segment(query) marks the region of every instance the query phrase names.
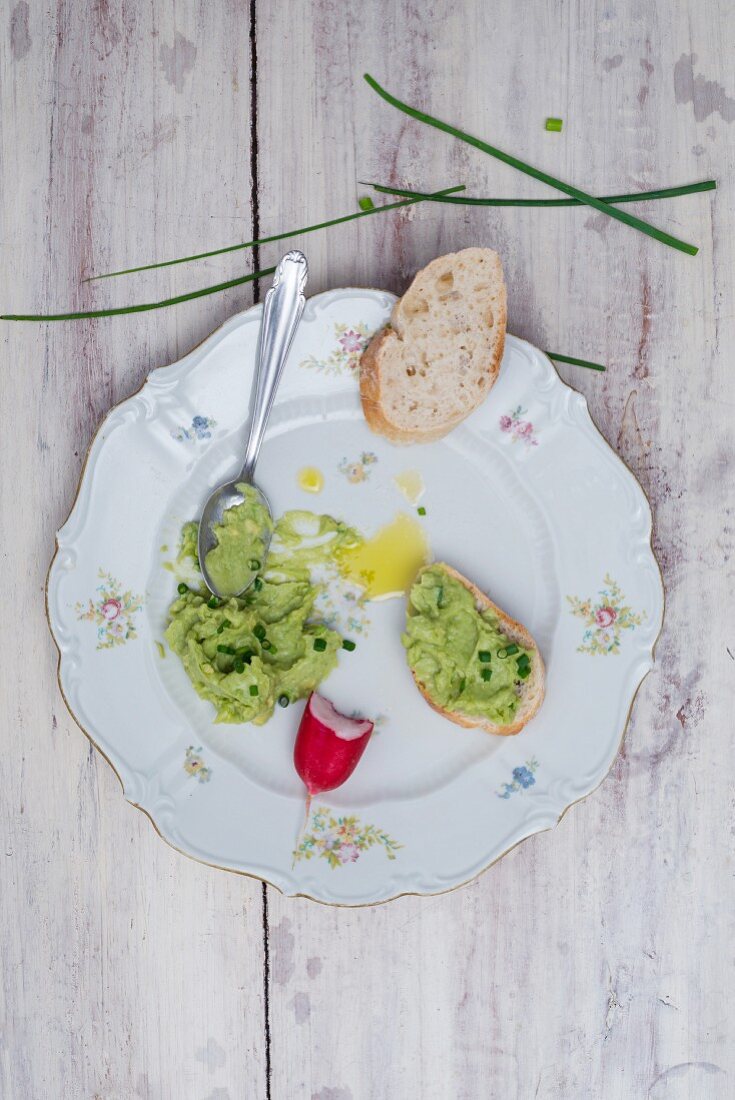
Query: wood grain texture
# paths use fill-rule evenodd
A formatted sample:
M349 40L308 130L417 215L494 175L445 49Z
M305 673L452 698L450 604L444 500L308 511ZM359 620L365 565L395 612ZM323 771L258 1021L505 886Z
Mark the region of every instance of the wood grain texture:
M252 296L248 288L159 313L60 326L2 326L0 548L12 605L0 619L0 733L4 764L2 795L0 1097L388 1100L401 1096L554 1100L725 1100L735 1092L730 745L735 642L727 603L733 580L732 451L735 225L729 190L734 164L735 85L730 57L735 15L725 0L693 0L677 5L529 0L522 13L512 0L254 2L253 38L248 5L189 0L35 5L19 0L0 12L0 253L3 309L25 310L149 300L231 277L250 268L248 253L123 280L81 285L86 274L248 239L256 218L263 235L354 209L360 178L437 188L465 181L475 194L547 195L545 188L383 105L359 78L366 69L397 94L597 194L718 177L719 192L633 208L702 249L694 260L583 210L467 210L435 206L371 218L294 242L309 253L312 292L349 283L403 290L416 268L438 253L478 243L500 250L509 284L509 330L547 348L606 362L607 375L560 369L588 398L595 421L644 484L655 510L655 544L667 588L667 615L654 670L639 693L623 752L602 787L552 831L522 845L472 885L449 895L348 912L267 893L265 929L259 885L198 866L172 852L123 801L116 778L79 733L58 695L41 594L54 535L72 502L85 447L104 411L137 388L150 369L179 357ZM565 118L561 136L542 129L548 114ZM264 267L280 252L275 244L261 250Z
M124 802L118 781L69 717L56 687L56 654L44 619L43 586L57 530L71 507L86 446L107 408L138 388L148 371L185 353L248 298L235 293L186 308L107 321L49 326L2 326L0 372L6 429L2 433L0 521L7 612L0 617L0 720L4 769L0 810L2 821L0 1056L0 1095L4 1099L214 1097L246 1080L256 1096L264 1095L262 900L260 884L211 872L177 854L158 838L148 821ZM20 2L0 12L2 132L2 306L42 309L158 297L227 277L244 259L203 270L161 274L131 283L79 285L84 275L131 258L161 256L249 233L249 27L236 4L222 5L214 21L198 5L99 3L35 5Z

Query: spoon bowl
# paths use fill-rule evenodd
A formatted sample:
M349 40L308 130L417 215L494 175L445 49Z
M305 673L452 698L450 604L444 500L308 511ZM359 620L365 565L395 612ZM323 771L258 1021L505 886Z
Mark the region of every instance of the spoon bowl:
M201 571L208 588L216 597L225 599L240 595L248 589L264 564L272 533L272 512L267 498L253 482L255 467L275 396L292 341L305 305L304 290L308 273L306 257L299 250L292 250L283 257L275 272L272 286L265 298L256 356L255 388L244 464L240 475L215 489L204 505L198 533L198 555ZM264 524L257 541L264 549L259 555L257 568L247 565L251 559L243 555L244 565L236 570L235 590L227 591L215 582L207 567L207 555L219 545L218 533L224 530L226 513L246 503L244 487L251 487L250 503L261 504L266 510L270 523Z

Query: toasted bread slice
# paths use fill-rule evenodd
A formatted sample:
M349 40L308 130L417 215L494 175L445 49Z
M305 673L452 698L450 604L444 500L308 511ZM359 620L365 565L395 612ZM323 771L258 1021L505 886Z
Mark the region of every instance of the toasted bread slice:
M443 437L480 405L497 379L504 346L507 313L505 284L500 260L496 252L483 248L470 248L437 258L418 273L402 298L394 305L389 326L375 335L362 355L360 367L360 391L364 415L371 429L396 443L425 443Z
M452 567L443 562L436 562L424 568L440 568L466 588L473 595L478 611L491 610L498 618L503 633L511 640L532 653L532 670L527 680L522 682L520 688L520 704L511 724L500 726L480 717L467 715L457 711L450 711L432 701L425 687L414 674L414 679L423 696L432 708L454 723L467 728L481 728L488 732L500 735L517 734L535 716L543 701L545 690L545 671L543 661L533 638L523 625L511 618L474 584Z

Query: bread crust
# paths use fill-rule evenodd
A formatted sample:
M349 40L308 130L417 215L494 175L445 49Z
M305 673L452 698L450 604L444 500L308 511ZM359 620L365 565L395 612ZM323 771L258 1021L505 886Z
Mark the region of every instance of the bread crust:
M494 603L482 590L451 566L443 562L435 562L419 571L417 578L428 568L440 568L464 586L473 596L478 610L492 610L499 620L503 631L509 638L534 654L532 674L523 686L522 701L513 724L499 727L485 719L450 711L433 702L423 685L411 669L415 683L428 704L438 713L452 722L465 728L480 728L490 733L506 736L519 733L538 711L543 701L545 690L545 667L540 653L533 638L523 624L513 619Z
M382 364L391 342L402 340L400 334L403 324L401 309L405 299L419 283L433 277L434 271L461 256L468 258L467 253L492 251L470 248L458 253L450 253L436 258L417 273L407 291L394 305L388 325L374 335L360 357L359 386L364 416L371 430L397 444L428 443L441 439L465 419L484 401L498 377L504 350L507 321L507 303L500 259L501 301L496 303L494 327L498 329L497 343L487 367L489 383L474 406L456 417L443 421L439 428L407 431L389 420L386 414L382 397L384 388L391 381L383 377Z

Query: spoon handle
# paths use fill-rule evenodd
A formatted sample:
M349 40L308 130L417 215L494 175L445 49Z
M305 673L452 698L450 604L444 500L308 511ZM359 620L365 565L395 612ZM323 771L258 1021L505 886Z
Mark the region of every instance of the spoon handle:
M242 481L252 483L259 452L274 399L291 344L305 305L304 290L308 273L306 257L299 250L291 250L281 260L274 275L272 287L266 294L256 356L256 380L245 459L241 475Z

